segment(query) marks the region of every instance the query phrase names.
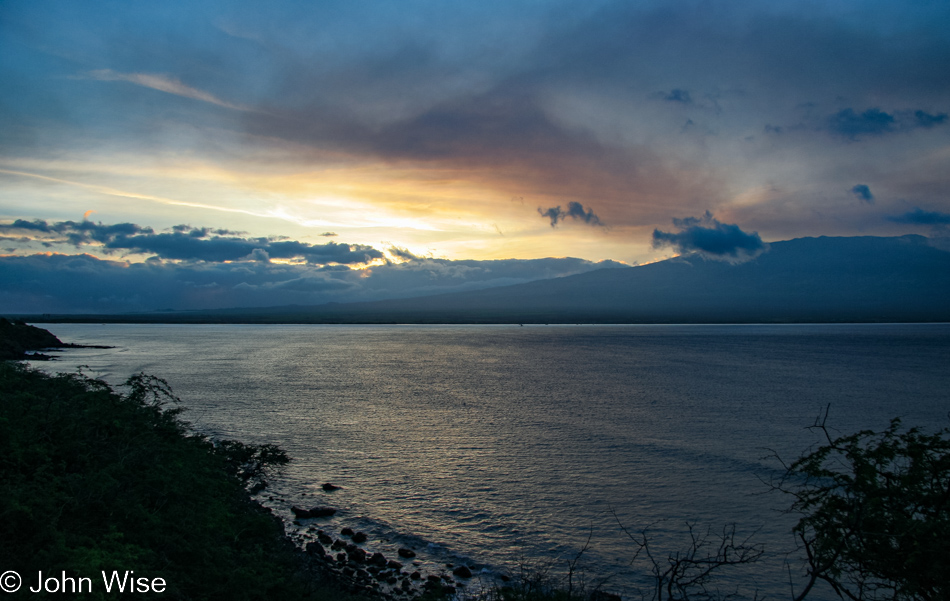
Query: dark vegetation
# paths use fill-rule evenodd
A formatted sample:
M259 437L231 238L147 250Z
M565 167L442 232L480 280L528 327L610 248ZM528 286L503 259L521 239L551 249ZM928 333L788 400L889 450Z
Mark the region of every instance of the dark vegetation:
M130 378L123 394L81 373L51 376L14 362L0 362L0 564L23 575L25 588L41 570L44 574L93 577L99 584L87 598L106 598L99 571L132 570L136 576L163 578L167 584L163 599L265 599L340 598L336 591L315 589L294 546L285 538L281 521L252 500L246 491L269 470L287 462L287 456L275 447L216 441L189 430L179 417L180 409L163 380L141 375Z
M929 435L916 428L903 429L899 419L894 419L883 432L865 431L833 438L826 424L827 411L815 426L825 436L826 444L786 466L785 478L774 486L791 496L794 502L789 510L802 516L793 531L801 542L807 579L795 600L805 599L816 584L825 583L843 599L950 600L950 428Z

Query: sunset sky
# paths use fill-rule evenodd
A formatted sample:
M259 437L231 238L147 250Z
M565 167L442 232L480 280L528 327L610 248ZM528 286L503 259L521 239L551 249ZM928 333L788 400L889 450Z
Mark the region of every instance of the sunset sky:
M777 241L796 237L918 234L944 239L950 220L950 4L942 1L496 1L338 1L296 2L3 0L0 4L0 250L0 311L19 311L50 290L24 287L23 281L43 272L53 283L68 259L115 272L101 281L117 299L132 289L115 283L115 274L150 260L151 273L177 279L186 270L231 274L226 286L287 286L302 279L309 292L348 289L387 270L452 268L459 283L464 271L516 265L511 282L589 269L604 259L636 265L691 251L689 233L708 233L727 240ZM176 308L265 302L219 294L205 304L168 299ZM235 264L265 280L239 280ZM568 265L526 259L579 258ZM329 300L320 294L293 298L294 302ZM117 301L109 310L138 306Z

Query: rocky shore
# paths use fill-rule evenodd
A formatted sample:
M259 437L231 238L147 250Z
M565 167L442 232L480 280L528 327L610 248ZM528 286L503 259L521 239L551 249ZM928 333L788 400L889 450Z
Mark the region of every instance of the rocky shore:
M416 551L407 547L398 547L394 555L386 556L380 549L383 541L374 541L364 532L345 526L341 527L337 533L332 532L325 520L337 513L334 508L326 506L307 508L292 505L289 535L306 555L311 569L322 577L334 582L345 591L373 598L392 601L413 600L427 594L450 596L476 585L484 585L467 565L445 564L437 570L417 559ZM335 490L334 484L326 483L323 490ZM506 576L498 576L502 583L510 579Z

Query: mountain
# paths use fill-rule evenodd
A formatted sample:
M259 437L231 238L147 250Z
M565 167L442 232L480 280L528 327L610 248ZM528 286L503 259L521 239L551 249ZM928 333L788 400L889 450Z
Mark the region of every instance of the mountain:
M158 314L116 318L125 321L293 323L703 323L864 322L950 321L950 252L933 247L924 236L895 237L804 238L771 243L767 251L750 260L734 264L693 255L635 267L603 269L565 277L462 293L373 302Z
M950 321L950 252L933 248L923 236L894 237L806 238L772 243L767 251L748 261L734 264L693 255L625 269L604 269L566 277L471 292L377 302L285 308L259 311L237 310L229 313L267 321L409 323L669 323Z

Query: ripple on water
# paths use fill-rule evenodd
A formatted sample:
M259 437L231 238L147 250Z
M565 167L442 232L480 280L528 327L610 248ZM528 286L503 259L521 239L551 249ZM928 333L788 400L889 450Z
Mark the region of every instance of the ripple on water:
M400 545L418 549L421 563L436 566L463 561L495 571L527 559L571 558L591 539L584 561L589 577L613 576L611 585L627 589L643 581L627 565L633 549L619 526L634 530L648 527L658 550L682 545L686 522L716 529L735 521L743 532L755 531L768 549L790 549L789 518L774 512L788 501L764 494L761 480L776 472L776 462L764 459L767 446L789 459L816 441L804 428L831 401L833 425L843 431L883 427L895 414L922 426L944 425L950 405L950 326L632 326L608 327L124 326L52 325L49 330L68 342L114 345L114 350L72 349L44 370L89 364L88 372L116 383L141 370L166 378L182 398L196 427L251 443L279 443L295 459L269 491L276 509L288 516L290 505L310 502L340 506L341 512L323 524L334 531L352 523L393 554ZM782 598L789 588L777 553L755 571L760 593ZM327 480L345 487L330 494L318 489Z

